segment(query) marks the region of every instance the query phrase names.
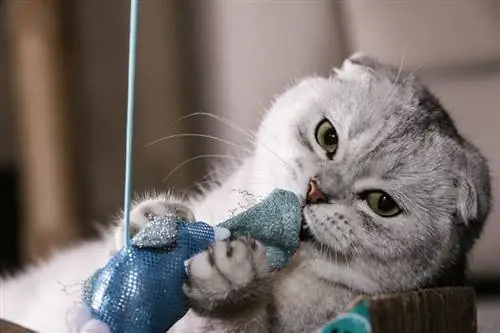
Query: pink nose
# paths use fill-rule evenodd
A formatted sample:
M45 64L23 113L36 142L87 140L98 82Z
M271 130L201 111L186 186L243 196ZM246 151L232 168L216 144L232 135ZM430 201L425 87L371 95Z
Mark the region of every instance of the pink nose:
M309 186L309 190L307 196L307 204L327 203L326 202L326 197L325 195L319 188L316 181L312 180L311 179Z

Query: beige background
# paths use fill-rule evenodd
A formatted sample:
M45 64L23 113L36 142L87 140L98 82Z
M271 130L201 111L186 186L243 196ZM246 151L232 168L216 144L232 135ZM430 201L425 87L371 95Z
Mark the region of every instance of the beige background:
M500 137L497 127L500 121L500 1L221 1L183 1L141 0L140 32L137 92L136 142L134 176L134 187L137 191L174 186L179 189L188 187L205 172L206 160L198 160L185 166L164 184L163 179L177 164L194 155L226 152L226 148L206 141L181 139L146 147L146 143L165 135L202 131L223 136L239 143L245 143L241 135L211 121L185 121L173 127L168 125L183 115L200 110L223 115L244 128L255 129L261 113L273 97L295 78L313 73L326 74L353 51L361 50L379 57L385 61L417 71L448 108L464 132L481 147L489 159L494 179L500 172L500 150L496 147ZM70 124L76 143L67 149L77 153L78 184L74 190L79 201L82 223L104 221L122 205L124 132L128 23L128 8L123 0L75 0L69 7L64 27L70 31L70 61L72 68L69 83L72 93L71 106L64 110L74 116ZM7 76L8 60L3 55L7 48L1 47L0 114L0 164L22 164L17 152L21 151L19 126L15 127L17 110L11 82ZM491 216L484 235L473 257L473 273L482 276L500 276L500 244L500 212L496 209ZM36 220L25 221L26 225L58 225ZM500 205L500 193L495 181L495 207ZM0 42L4 46L9 32L3 31ZM57 223L72 223L63 219Z

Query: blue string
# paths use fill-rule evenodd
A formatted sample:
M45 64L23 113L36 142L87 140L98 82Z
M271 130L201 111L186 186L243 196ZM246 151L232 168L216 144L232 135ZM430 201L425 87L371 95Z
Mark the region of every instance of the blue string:
M133 140L134 106L135 71L136 63L137 35L138 7L138 0L131 0L130 21L129 48L128 79L126 133L125 181L124 202L124 241L126 247L130 246L130 218L131 200L132 164L133 146L132 148Z

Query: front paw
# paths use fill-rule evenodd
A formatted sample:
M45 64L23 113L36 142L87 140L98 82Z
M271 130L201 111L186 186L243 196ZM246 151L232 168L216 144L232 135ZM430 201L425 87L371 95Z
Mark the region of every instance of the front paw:
M130 215L130 222L131 228L130 233L132 237L136 235L151 219L154 216L162 216L168 213L173 213L190 221L194 221L195 217L193 212L187 205L180 201L169 197L165 196L159 196L141 201L133 206ZM110 254L112 254L124 247L124 226L123 219L120 219L117 227L114 232L114 246Z
M192 310L203 316L224 318L243 315L268 301L267 297L270 295L270 265L266 255L266 249L262 244L250 238L243 237L235 240L217 242L207 250L193 257L188 266L188 278L183 287L185 293L189 299Z
M66 320L68 331L68 333L110 333L110 329L105 323L93 318L89 309L85 305L81 304L76 304L70 308L67 314Z

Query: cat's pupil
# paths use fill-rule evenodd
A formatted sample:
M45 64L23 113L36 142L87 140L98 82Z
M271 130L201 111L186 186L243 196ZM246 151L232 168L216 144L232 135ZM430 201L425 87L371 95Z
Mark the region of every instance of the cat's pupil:
M324 141L325 145L332 146L337 144L338 143L338 139L335 130L332 128L330 128L325 132L324 137Z
M391 197L385 194L384 194L382 195L381 195L378 201L378 209L382 211L388 211L392 210L395 206L395 203Z

